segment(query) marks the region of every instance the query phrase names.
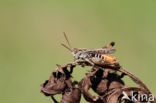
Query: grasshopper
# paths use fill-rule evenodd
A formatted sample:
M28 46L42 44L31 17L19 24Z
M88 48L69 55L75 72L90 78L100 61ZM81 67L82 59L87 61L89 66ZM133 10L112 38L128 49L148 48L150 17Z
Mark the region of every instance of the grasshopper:
M66 35L64 31L64 36L68 45L68 46L62 43L61 45L66 48L71 52L73 56L75 61L77 61L77 62L82 60L85 61L89 62L92 65L103 65L110 66L118 64L117 59L116 57L113 57L108 54L110 54L114 53L116 50L112 48L115 44L115 42L111 42L105 46L101 48L95 49L86 49L76 48L72 48Z

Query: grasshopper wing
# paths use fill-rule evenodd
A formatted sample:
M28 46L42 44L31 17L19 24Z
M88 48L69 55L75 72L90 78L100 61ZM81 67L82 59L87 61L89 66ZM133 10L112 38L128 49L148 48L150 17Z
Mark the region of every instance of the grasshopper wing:
M113 54L116 50L112 48L104 48L100 49L92 49L85 51L92 54Z

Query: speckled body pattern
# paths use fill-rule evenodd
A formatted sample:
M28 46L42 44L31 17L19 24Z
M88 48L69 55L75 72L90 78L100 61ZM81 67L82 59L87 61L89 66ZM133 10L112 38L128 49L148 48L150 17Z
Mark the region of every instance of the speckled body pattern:
M72 53L75 60L86 60L95 64L101 65L108 64L112 64L117 61L117 58L113 57L107 54L110 53L111 50L109 49L103 49L102 54L100 51L96 51L98 52L91 50L93 49L84 49L78 50L80 49L74 49Z

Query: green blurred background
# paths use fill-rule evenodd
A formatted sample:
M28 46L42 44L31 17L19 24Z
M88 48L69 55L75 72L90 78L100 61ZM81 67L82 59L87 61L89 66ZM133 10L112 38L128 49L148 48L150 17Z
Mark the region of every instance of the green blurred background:
M155 76L156 70L155 66L156 50L156 1L152 0L63 0L25 0L1 0L0 3L0 103L51 103L51 99L46 97L40 93L40 84L50 77L52 70L56 68L56 64L64 64L73 61L73 59L69 51L59 45L61 42L65 42L62 32L66 32L73 47L84 48L100 48L111 41L115 41L117 52L113 55L119 59L120 63L125 69L138 76L148 87L156 95L156 74ZM74 71L74 76L78 81L82 78L87 70L78 68L78 69ZM131 80L127 79L127 86L132 84ZM85 103L83 99L80 103ZM56 98L61 99L60 95Z

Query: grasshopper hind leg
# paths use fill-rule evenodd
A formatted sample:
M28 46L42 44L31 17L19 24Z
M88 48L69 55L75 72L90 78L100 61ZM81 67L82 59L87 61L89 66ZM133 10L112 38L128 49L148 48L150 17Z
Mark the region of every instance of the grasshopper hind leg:
M84 60L86 61L92 65L93 66L96 64L94 63L87 58Z

